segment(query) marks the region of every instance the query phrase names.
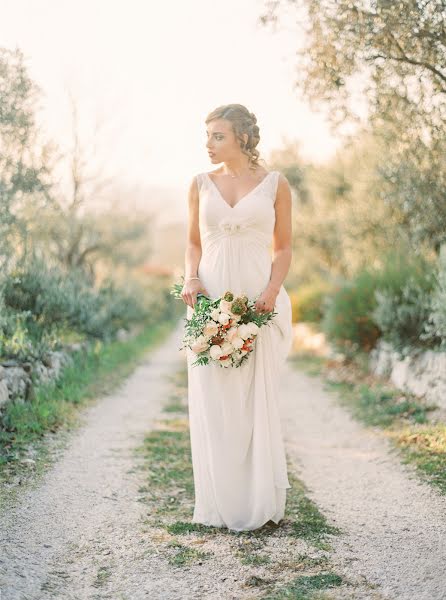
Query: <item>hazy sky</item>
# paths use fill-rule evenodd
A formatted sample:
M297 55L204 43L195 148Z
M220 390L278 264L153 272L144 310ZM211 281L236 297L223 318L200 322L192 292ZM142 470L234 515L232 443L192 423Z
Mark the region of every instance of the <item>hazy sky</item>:
M304 156L320 161L332 154L336 145L322 116L312 113L307 106L299 101L293 87L296 65L295 52L300 42L292 10L285 28L264 27L256 23L267 3L257 0L124 0L1 0L0 45L9 48L18 46L24 51L31 76L43 89L41 119L54 139L63 146L70 143L68 89L79 102L82 137L93 157L111 173L117 173L128 182L183 189L195 173L216 168L208 161L204 118L217 105L234 102L244 104L257 115L261 138L258 148L266 159L270 150L280 146L283 138L300 140ZM95 119L102 119L103 129L101 135L93 137Z

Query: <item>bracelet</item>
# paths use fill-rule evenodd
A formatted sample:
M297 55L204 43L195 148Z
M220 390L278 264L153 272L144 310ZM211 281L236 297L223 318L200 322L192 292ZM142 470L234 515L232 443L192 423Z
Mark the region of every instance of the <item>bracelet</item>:
M194 280L192 279L200 280L200 278L198 277L190 277L185 280L185 281Z

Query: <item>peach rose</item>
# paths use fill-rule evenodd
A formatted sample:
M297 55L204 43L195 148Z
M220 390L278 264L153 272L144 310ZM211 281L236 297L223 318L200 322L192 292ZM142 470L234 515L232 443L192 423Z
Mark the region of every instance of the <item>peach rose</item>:
M208 345L207 341L204 336L199 336L194 342L191 346L191 350L195 353L199 353L207 349Z
M217 324L213 322L208 322L204 328L203 332L205 336L212 337L217 334L218 330L218 326Z

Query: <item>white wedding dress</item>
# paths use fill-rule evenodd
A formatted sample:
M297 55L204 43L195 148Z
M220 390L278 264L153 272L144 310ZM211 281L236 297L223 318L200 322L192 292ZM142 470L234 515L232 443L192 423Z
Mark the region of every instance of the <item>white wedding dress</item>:
M285 515L286 489L290 488L278 404L279 375L292 344L291 301L283 285L277 297L274 310L278 313L270 323L262 327L254 342L254 350L240 367L223 368L215 364L191 366L197 355L187 348L189 421L195 494L193 522L239 531L257 529L270 520L278 523ZM270 171L255 188L244 195L233 208L225 201L216 184L206 172L196 175L199 192L199 221L202 249L198 275L210 296L215 298L229 290L237 295L243 293L252 300L267 287L271 272L271 244L275 221L275 202L279 171ZM187 318L192 315L193 309L187 305Z

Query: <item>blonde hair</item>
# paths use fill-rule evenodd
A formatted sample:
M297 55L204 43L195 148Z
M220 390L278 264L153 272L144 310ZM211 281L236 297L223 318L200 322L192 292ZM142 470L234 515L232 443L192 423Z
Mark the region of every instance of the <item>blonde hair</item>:
M259 165L259 160L260 154L256 147L260 140L259 129L257 125L257 119L254 113L250 112L244 105L238 104L227 104L218 107L207 115L205 122L207 124L212 120L220 118L225 119L231 122L233 131L237 139L239 140L242 153L248 156L250 164L250 168L256 169ZM245 145L243 134L248 134L248 139Z

